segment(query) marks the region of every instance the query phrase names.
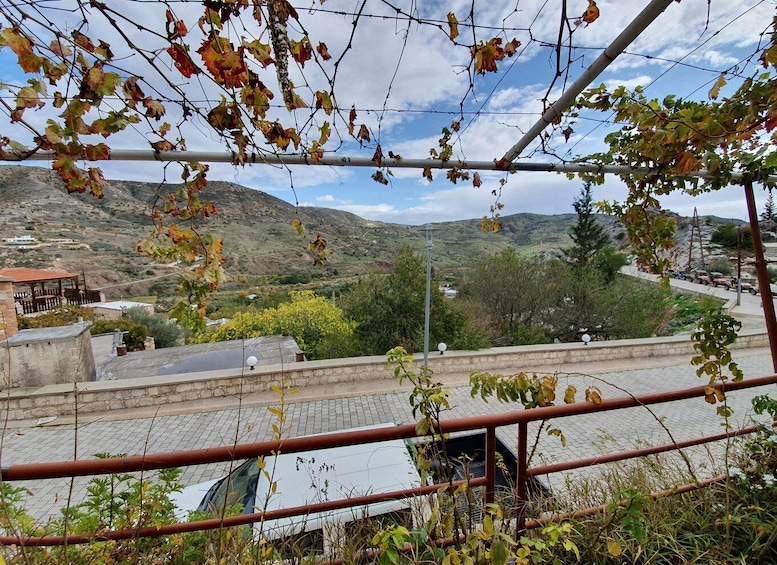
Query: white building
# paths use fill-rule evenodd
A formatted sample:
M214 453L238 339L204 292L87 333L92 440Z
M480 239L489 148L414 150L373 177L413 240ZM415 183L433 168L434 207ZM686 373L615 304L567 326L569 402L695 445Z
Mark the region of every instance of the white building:
M10 245L29 245L34 244L37 242L35 238L29 235L24 235L20 236L15 236L2 239L3 243Z

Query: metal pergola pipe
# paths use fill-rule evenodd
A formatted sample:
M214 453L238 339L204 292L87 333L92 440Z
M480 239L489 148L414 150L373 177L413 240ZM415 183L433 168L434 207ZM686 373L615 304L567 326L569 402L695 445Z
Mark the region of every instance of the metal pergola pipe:
M498 165L496 161L472 161L390 158L384 158L380 166L391 168L446 170L455 168L474 171L517 172L595 173L621 175L626 174L645 175L657 172L647 167L633 167L617 165L602 165L587 163L562 162L558 163L536 162L512 162L506 167ZM234 155L226 152L194 151L165 151L141 150L112 150L108 161L139 161L221 163L234 163ZM313 162L306 154L291 154L255 153L250 155L245 164L251 165L300 166L324 166L374 168L378 166L374 160L364 157L338 156L325 156ZM8 152L1 161L15 162L30 161L51 161L56 157L53 151L37 151L32 153L18 153ZM712 178L713 174L706 170L702 170L682 175L666 175L681 178L696 178L703 179ZM733 172L731 176L732 180L742 179L742 173ZM777 176L770 176L766 182L777 183Z
M549 125L561 117L562 113L572 104L579 94L625 50L628 45L638 37L674 0L653 0L637 16L615 39L594 62L543 114L540 120L535 123L512 148L506 152L501 161L510 162L514 161L527 146Z

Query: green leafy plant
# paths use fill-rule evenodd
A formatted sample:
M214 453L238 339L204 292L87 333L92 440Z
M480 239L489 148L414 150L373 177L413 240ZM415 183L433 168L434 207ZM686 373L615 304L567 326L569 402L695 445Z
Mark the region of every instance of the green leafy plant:
M396 347L387 353L387 364L396 364L394 371L394 376L399 379L400 385L407 381L413 386L409 397L409 401L414 417L421 417L416 426L417 435L423 436L429 434L434 434L442 413L450 408L450 390L432 379L432 372L424 366L418 374L412 372L413 357L406 352L402 347Z
M144 344L145 340L148 336L148 330L146 326L126 318L120 318L111 320L96 320L92 325L90 329L91 335L96 335L112 333L117 329L121 331L123 335L123 340L129 351L139 351L144 349Z
M0 481L0 528L5 531L17 533L25 535L33 535L39 530L33 517L31 517L24 507L24 501L28 492L26 488L13 486L12 484L4 481Z
M732 357L729 347L737 338L737 332L741 327L741 322L722 312L719 308L709 310L703 318L699 321L697 329L692 333L691 337L696 355L692 358L691 363L698 366L696 373L698 377L708 376L708 384L705 390L705 401L711 404L724 403L716 409L721 416L728 417L734 412L725 402L725 394L724 385L731 378L735 383L744 379L744 374Z
M511 520L505 517L504 510L498 503L484 504L482 508L477 508L479 497L475 496L468 480L454 488L452 484L451 461L448 455L445 435L436 434L435 449L419 448L416 453L423 476L427 476L432 467L431 461L425 459L432 456L437 463L438 475L435 480L451 483L438 491L433 509L424 525L416 530L390 528L375 535L373 542L383 550L380 559L381 565L397 565L407 553L428 555L441 565L490 564L504 565L510 562L522 565L544 562L556 547L561 547L579 557L577 546L569 538L571 524L551 524L540 531L525 534L516 539L510 532ZM449 391L440 383L434 381L428 368L423 366L417 374L412 369L413 359L400 346L387 353L388 362L396 364L394 373L401 383L408 382L413 386L409 399L415 417L420 418L415 425L418 435L434 434L442 414L450 408ZM436 537L452 540L444 551L428 542L431 533ZM481 512L483 517L478 521L472 518ZM521 394L510 390L504 395ZM465 469L464 477L471 476ZM466 509L460 509L461 502Z
M630 535L633 539L639 543L643 541L648 534L642 515L646 506L652 502L651 498L635 489L628 489L615 493L613 500L607 507L607 511L613 514L614 518L618 521L622 530Z
M149 312L143 307L129 308L126 312L127 318L139 324L146 326L149 336L154 337L154 346L158 349L176 346L181 343L183 336L183 331L181 327L163 316Z

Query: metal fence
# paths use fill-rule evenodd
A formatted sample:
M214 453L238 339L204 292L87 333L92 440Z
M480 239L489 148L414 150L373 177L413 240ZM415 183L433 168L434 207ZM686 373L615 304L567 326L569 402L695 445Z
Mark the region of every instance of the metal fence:
M485 476L452 483L426 485L411 489L377 493L340 500L277 510L157 526L59 536L0 536L0 544L24 546L48 546L171 535L179 533L231 527L286 517L299 516L342 508L358 508L378 502L415 497L436 492L442 488L467 483L473 487L485 487L484 502L493 502L496 488L496 429L517 424L516 516L519 529L535 528L554 520L595 512L600 508L582 508L569 515L527 520L524 511L528 496L527 483L532 477L657 454L722 440L755 432L758 428L750 427L684 441L607 454L602 456L531 467L527 465L528 424L572 416L620 410L705 396L710 392L707 385L685 389L604 400L600 403L584 402L441 421L436 431L441 434L484 430ZM0 470L2 481L18 481L150 471L160 469L239 460L282 453L295 453L396 439L418 438L414 423L392 427L332 433L305 437L188 451L113 458L14 465ZM715 386L728 392L773 384L777 384L777 374ZM674 485L663 494L676 494L705 486L726 477L717 477L709 480L681 486Z

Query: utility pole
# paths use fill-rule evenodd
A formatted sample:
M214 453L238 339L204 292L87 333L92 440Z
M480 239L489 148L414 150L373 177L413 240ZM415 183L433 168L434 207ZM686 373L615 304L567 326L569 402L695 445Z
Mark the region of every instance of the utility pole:
M694 236L698 234L701 262L702 268L705 268L703 243L698 213L695 206L691 223L691 234L689 248L688 266L687 269L690 270L693 264L693 254Z
M424 358L424 371L428 371L429 336L430 328L430 312L431 282L431 252L433 245L432 238L433 226L430 224L426 224L426 276L425 310L424 329L424 348L423 352Z

